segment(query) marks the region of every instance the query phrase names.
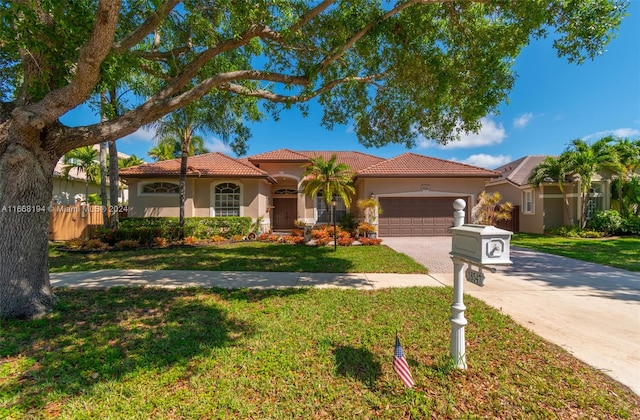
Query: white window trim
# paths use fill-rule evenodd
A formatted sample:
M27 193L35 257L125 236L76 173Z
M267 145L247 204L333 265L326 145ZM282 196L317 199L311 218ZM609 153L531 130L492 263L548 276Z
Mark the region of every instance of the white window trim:
M244 191L244 187L243 183L236 180L218 180L220 181L213 182L210 187L210 217L216 217L215 210L215 190L217 186L222 184L229 183L237 184L240 188L239 197L239 215L240 217L244 216L244 206L241 204L244 202L243 197Z
M524 190L522 193L522 214L529 215L534 215L535 213L535 194L534 190ZM531 200L531 210L527 210L527 195L530 194Z
M148 180L137 183L137 196L154 197L174 197L179 195L179 192L173 193L153 193L143 192L144 186L155 183L161 182L174 184L179 186L179 181L177 182L171 179L151 179L153 180Z

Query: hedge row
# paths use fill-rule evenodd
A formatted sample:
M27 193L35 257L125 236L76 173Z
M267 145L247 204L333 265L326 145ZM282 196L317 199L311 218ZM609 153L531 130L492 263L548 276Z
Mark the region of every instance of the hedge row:
M104 228L98 229L95 234L96 238L112 245L124 240L136 240L142 245L149 245L153 243L154 238L163 238L169 241L176 241L184 237L194 237L200 239L207 239L217 235L228 239L234 236L246 236L251 230L253 223L251 217L230 217L195 217L185 218L184 231L179 227L179 218L171 217L141 218L126 218L121 220L119 229L115 230Z

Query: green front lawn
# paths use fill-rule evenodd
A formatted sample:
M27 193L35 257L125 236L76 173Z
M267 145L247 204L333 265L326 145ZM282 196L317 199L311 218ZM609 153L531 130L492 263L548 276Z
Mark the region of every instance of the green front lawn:
M427 269L406 255L397 253L386 246L366 246L338 247L337 252L331 247L320 247L258 242L241 242L236 243L203 247L182 247L159 249L143 248L131 251L114 251L91 253L68 252L60 249L60 245L50 246L50 272L90 271L102 269L199 270L222 271L308 272L346 273L353 272L410 273L426 273Z
M467 371L454 370L448 358L452 290L448 288L412 288L371 291L320 289L256 290L116 288L105 291L57 290L61 303L56 312L36 321L0 321L0 418L159 419L244 418L387 418L640 418L640 398L623 387L474 298L467 296ZM391 368L395 330L400 336L417 387L406 390Z
M513 236L511 243L514 246L524 247L548 253L620 268L632 271L640 271L640 237L622 237L593 239L589 238L572 238L543 234L528 234L520 233Z

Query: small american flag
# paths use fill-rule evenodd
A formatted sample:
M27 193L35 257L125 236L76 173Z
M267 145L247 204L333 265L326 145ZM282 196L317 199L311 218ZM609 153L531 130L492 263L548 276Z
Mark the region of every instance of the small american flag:
M393 361L393 369L398 375L401 380L406 387L411 388L414 386L414 382L402 348L398 337L396 333L396 340Z

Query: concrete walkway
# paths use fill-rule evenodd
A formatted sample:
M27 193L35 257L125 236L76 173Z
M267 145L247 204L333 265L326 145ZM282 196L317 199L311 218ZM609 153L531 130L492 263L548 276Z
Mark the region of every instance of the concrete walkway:
M485 270L486 282L484 288L465 281L464 292L478 298L511 317L517 322L549 341L562 347L579 359L598 369L631 388L635 393L640 395L640 273L627 271L519 248L512 248L511 253L512 266L500 268L495 274ZM448 254L451 247L451 237L433 238L386 238L382 243L410 256L430 269L430 275L439 282L449 286L453 286L453 264ZM473 325L469 324L466 329L472 329Z
M511 253L512 266L500 269L495 273L486 272L486 286L480 287L465 281L465 293L481 299L545 339L562 347L579 359L597 368L627 386L640 396L640 274L531 251L514 248ZM372 290L384 288L418 286L429 287L453 286L453 265L450 258L451 237L433 238L385 238L383 244L410 256L430 269L429 275L412 275L369 273L332 274L326 273L289 273L125 270L101 270L93 272L51 273L52 287L77 287L99 289L117 286L206 287L243 288L333 287ZM469 324L466 329L472 329L474 324Z
M363 273L300 273L278 272L218 272L214 271L152 270L100 270L91 272L50 273L52 287L78 287L90 289L102 289L119 286L149 286L173 288L184 287L256 288L263 289L292 288L290 287L347 288L370 290L393 287L440 287L445 286L434 277L423 274Z

